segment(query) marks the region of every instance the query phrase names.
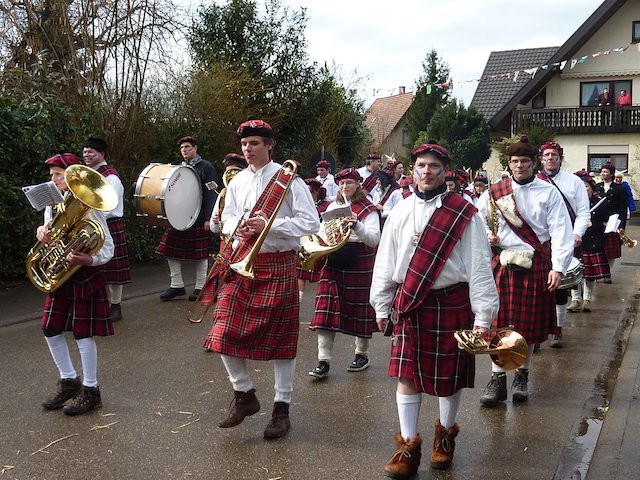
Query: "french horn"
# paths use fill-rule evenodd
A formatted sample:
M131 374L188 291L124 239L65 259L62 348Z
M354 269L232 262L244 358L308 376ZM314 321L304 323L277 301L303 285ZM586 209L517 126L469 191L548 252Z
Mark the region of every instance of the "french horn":
M479 332L471 330L462 330L454 332L454 336L458 344L458 347L472 354L490 354L493 364L505 370L512 370L518 368L524 364L528 357L528 345L523 336L511 328L500 329L488 343Z

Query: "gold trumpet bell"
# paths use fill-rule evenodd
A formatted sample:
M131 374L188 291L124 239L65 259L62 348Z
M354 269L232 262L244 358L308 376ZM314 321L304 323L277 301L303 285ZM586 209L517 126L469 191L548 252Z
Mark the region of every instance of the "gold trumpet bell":
M494 364L507 371L515 369L523 365L526 361L528 357L528 344L522 335L512 329L504 329L498 331L494 336L489 343L474 331L468 330L457 331L453 334L458 344L459 348L463 349L472 354L489 354Z

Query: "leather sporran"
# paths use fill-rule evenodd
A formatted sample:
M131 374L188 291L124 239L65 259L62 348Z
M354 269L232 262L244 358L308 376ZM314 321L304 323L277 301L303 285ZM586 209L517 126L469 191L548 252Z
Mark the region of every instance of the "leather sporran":
M505 249L500 252L500 264L504 266L513 265L520 267L527 270L532 268L534 252L526 250L524 250L509 248L510 249Z

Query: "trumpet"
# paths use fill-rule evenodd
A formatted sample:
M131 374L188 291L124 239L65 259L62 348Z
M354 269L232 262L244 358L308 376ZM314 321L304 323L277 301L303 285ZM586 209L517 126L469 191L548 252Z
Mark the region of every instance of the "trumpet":
M524 337L517 332L511 327L499 330L489 343L483 339L479 332L468 330L462 330L454 332L454 337L458 343L458 347L472 354L489 354L494 364L505 370L513 370L523 365L526 361L528 357L528 346Z
M637 240L631 238L624 233L618 232L621 240L623 244L629 248L632 248L636 246L638 242Z

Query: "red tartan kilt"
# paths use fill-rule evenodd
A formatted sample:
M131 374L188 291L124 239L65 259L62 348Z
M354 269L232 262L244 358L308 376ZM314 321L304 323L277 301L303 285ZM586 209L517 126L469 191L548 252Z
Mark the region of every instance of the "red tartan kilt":
M582 261L584 265L583 276L584 280L596 280L609 277L610 275L610 267L607 258L603 252L588 252L582 251Z
M353 255L357 260L348 270L336 268L326 264L322 270L316 293L315 306L315 312L310 324L310 329L325 329L365 338L371 338L374 331L378 331L375 319L375 312L369 302L369 296L376 250L359 242L355 244Z
M156 252L167 257L182 260L202 260L207 258L211 248L211 232L201 227L192 227L191 229L181 231L170 228L165 231L156 250Z
M209 350L229 356L257 360L292 359L296 357L299 329L299 300L295 273L296 259L296 251L258 254L254 265L255 279L249 279L234 273L231 277L220 289L213 313L213 326L205 339L204 347Z
M550 292L547 288L548 273L551 269L550 250L550 243L546 242L541 250L534 255L533 264L531 270L519 269L514 269L509 266L502 266L494 259L494 275L500 299L500 310L494 326L500 329L513 325L516 331L523 335L528 344L542 343L548 339L548 335L556 331L556 323L555 292Z
M612 260L621 257L621 248L622 242L618 233L609 233L604 235L604 252L608 260Z
M114 331L111 316L111 310L104 280L97 268L83 267L66 282L55 292L47 294L41 324L42 328L53 331L71 331L76 338L84 338L94 336L106 336L113 335Z
M216 256L209 272L207 280L202 290L201 299L201 303L205 306L213 304L219 288L220 280L221 276L225 274L228 270L228 263L222 262L221 264L222 258L228 261L233 251L232 242L221 241L220 244L219 254Z
M316 272L312 272L297 266L296 269L298 279L311 282L319 282L321 275L320 271Z
M432 290L428 295L424 304L407 317L402 318L394 327L394 334L398 339L396 346L392 345L389 376L412 379L418 392L422 392L441 397L453 395L462 388L474 388L475 357L459 348L453 334L457 330L472 329L474 316L470 305L468 284L461 283L444 289Z
M106 284L123 284L131 282L130 267L130 263L124 228L124 221L120 218L110 218L107 221L110 232L113 239L115 249L113 258L105 264L99 267Z

